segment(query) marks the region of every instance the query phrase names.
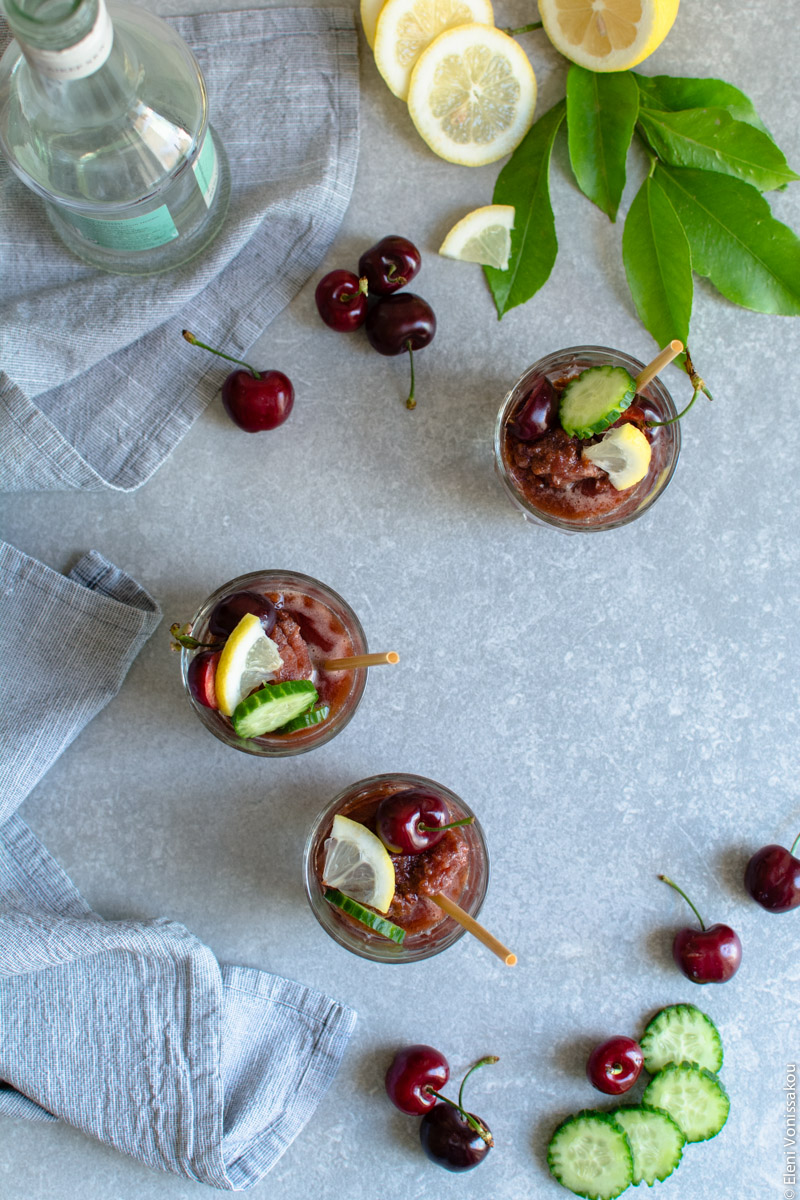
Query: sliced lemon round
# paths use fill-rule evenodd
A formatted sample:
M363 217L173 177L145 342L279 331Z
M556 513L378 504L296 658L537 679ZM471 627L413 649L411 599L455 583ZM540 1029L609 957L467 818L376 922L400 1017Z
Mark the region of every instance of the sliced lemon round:
M385 0L360 0L360 14L364 35L371 50L374 46L376 28L378 17L383 7Z
M331 834L325 843L325 857L322 880L327 886L337 889L350 898L384 913L388 911L395 892L395 874L393 862L381 840L365 826L338 813L334 818Z
M269 681L282 665L282 660L275 642L265 634L260 619L250 612L244 616L230 634L221 653L215 676L216 697L221 713L230 717L241 700L260 684Z
M515 40L496 28L475 23L457 26L439 35L420 56L412 72L408 98L409 112L417 130L433 151L446 160L464 165L477 166L493 162L511 152L519 143L532 124L537 92L535 77L528 58Z
M649 468L651 457L651 447L644 433L630 421L607 431L600 442L586 447L582 452L582 456L607 472L610 481L617 490L625 490L640 482L645 476Z
M437 253L457 260L473 262L503 270L507 269L510 255L511 243L510 233L514 225L515 207L507 205L487 205L471 211L450 229Z
M559 52L572 61L594 72L622 71L634 67L655 51L667 36L677 16L679 0L539 0L539 12L546 34Z
M473 23L494 26L494 17L490 0L386 0L377 19L374 46L375 63L391 91L401 99L407 99L411 72L421 53L444 31L457 26Z

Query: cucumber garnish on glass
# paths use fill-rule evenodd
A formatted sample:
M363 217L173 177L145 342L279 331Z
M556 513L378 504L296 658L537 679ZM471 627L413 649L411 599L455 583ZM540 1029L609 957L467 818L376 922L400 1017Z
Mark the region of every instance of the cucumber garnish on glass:
M276 732L280 734L289 733L314 727L322 723L328 716L330 712L330 706L322 704L309 709L279 728Z
M567 434L584 440L602 432L614 423L632 402L636 393L636 384L633 378L624 368L606 365L588 368L566 386L560 397L559 414L561 425Z
M231 719L236 734L243 738L255 738L279 729L305 712L318 700L318 694L313 683L308 680L294 680L276 684L268 684L245 698L236 706Z
M324 891L325 898L330 903L373 931L402 946L405 936L405 930L334 888L326 887Z

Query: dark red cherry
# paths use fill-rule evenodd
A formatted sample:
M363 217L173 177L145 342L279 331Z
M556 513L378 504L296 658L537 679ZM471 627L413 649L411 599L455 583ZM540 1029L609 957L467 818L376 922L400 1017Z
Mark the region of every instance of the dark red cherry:
M211 709L219 708L216 698L215 681L216 670L221 651L205 650L195 655L190 662L187 671L187 681L190 692L196 701L202 705Z
M436 319L430 304L413 292L384 296L370 309L365 324L368 339L373 348L384 356L395 356L409 349L416 350L428 345L433 339L436 328Z
M439 1103L424 1115L420 1124L420 1141L425 1154L436 1164L451 1172L463 1172L474 1168L482 1162L492 1147L467 1121L461 1112L447 1104ZM491 1140L491 1132L482 1120L470 1113L470 1117L481 1125Z
M331 328L339 332L350 332L362 327L367 314L367 277L360 278L348 270L337 269L324 276L317 285L315 292L315 301L320 317Z
M549 379L543 377L537 381L526 399L511 421L510 430L520 441L534 441L559 425L559 401L556 391Z
M622 1094L630 1089L639 1077L643 1064L643 1053L638 1043L629 1037L618 1034L596 1047L589 1056L586 1069L588 1079L593 1086L605 1094L614 1095Z
M663 874L660 879L667 883L684 898L698 919L701 928L684 927L677 932L673 941L673 956L677 967L692 981L699 984L726 982L735 974L741 964L742 948L740 938L731 927L721 924L706 927L698 911L683 891Z
M259 617L265 633L269 636L276 624L276 606L265 596L252 591L239 591L218 602L209 616L209 631L214 638L227 638L245 615L253 614Z
M786 912L800 905L800 863L793 853L800 841L798 836L790 851L781 845L773 844L762 847L749 859L744 876L745 887L753 899L769 912L780 913Z
M253 433L274 429L284 422L291 413L294 402L294 389L287 376L276 370L258 371L242 360L202 343L189 330L183 330L182 335L186 341L229 361L239 363L246 369L233 371L226 377L221 390L222 403L228 415L237 426L247 432Z
M376 815L376 832L390 853L407 855L416 854L438 843L442 838L446 829L471 823L473 818L451 821L447 805L439 796L421 789L411 788L387 796L379 804Z
M399 235L388 235L362 254L358 262L359 275L367 278L370 293L377 295L389 295L403 287L415 277L421 267L421 256L416 247L407 239Z
M385 1085L388 1097L397 1108L409 1115L422 1115L436 1104L438 1098L433 1093L444 1087L449 1079L449 1066L444 1056L432 1046L425 1044L415 1044L398 1051L386 1072Z

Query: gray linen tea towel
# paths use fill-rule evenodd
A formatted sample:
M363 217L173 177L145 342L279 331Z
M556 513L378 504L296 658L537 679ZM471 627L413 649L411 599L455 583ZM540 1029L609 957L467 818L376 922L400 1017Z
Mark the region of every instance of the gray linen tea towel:
M179 924L167 921L105 921L92 910L14 810L52 761L117 691L131 662L160 620L159 608L135 581L94 552L83 557L67 578L0 542L0 684L4 697L0 720L0 1116L51 1120L58 1117L149 1165L225 1190L242 1190L258 1182L305 1125L333 1079L356 1020L353 1012L321 993L260 970L218 964L210 950Z
M87 489L135 490L153 474L219 390L220 362L182 341L181 328L192 328L200 339L240 358L303 285L324 256L345 214L354 182L358 151L358 56L352 12L347 9L281 8L204 14L170 18L198 58L208 84L212 122L227 152L232 177L231 204L225 228L208 250L181 269L143 278L108 275L77 260L53 234L43 208L0 159L0 491Z

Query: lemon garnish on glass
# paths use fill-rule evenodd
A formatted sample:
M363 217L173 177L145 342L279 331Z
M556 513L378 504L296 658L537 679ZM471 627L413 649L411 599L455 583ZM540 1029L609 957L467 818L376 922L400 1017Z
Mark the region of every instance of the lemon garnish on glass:
M679 0L539 0L539 12L546 34L557 50L572 61L594 72L622 71L634 67L655 51L665 39L677 16Z
M365 826L338 813L334 818L331 834L325 843L325 859L323 871L323 881L327 886L337 889L350 898L384 913L388 911L395 892L395 874L393 862L381 840Z
M377 19L374 43L374 54L377 67L392 92L403 100L407 98L412 69L421 54L442 32L453 27L476 22L488 26L495 25L491 0L385 0Z
M487 205L471 211L453 226L446 236L438 251L440 255L463 261L467 261L506 270L508 266L511 247L510 232L514 227L515 207L508 205Z
M260 684L271 679L276 671L282 666L282 660L275 642L265 634L260 619L252 613L248 613L240 621L230 634L222 650L215 675L216 698L221 712L230 717L241 700Z
M419 133L433 151L446 160L464 165L477 166L493 162L511 152L520 142L532 124L537 92L535 76L527 56L515 40L492 26L473 23L454 27L439 35L420 56L412 72L408 97L409 113Z
M582 452L582 457L587 458L597 466L606 471L613 486L618 490L625 490L640 482L647 473L651 458L651 447L644 433L630 421L607 431L600 442L586 447Z

